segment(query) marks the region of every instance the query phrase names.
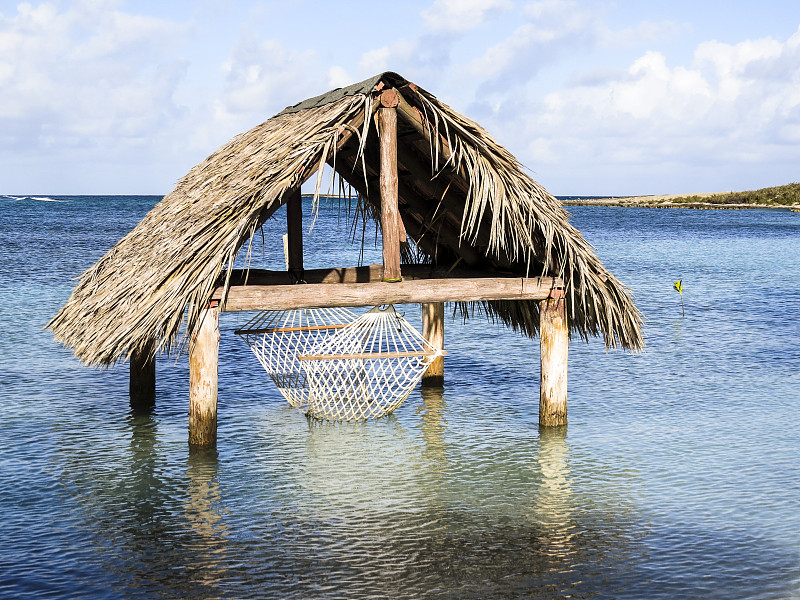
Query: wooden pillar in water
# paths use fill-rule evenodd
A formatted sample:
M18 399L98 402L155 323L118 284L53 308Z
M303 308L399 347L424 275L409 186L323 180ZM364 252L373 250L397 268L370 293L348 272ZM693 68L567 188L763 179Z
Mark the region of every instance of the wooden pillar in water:
M216 444L217 428L217 398L218 378L219 332L219 305L215 302L210 304L202 312L199 326L190 346L189 357L190 369L189 444L197 446L210 446Z
M422 331L423 337L435 347L443 350L444 340L444 302L422 303ZM438 356L428 367L422 377L422 385L429 386L442 386L444 382L444 356Z
M299 279L303 279L303 259L302 204L302 195L299 187L291 191L286 203L287 233L287 261L288 269L293 275Z
M155 360L155 343L151 341L146 347L133 353L130 360L130 374L129 387L130 407L136 411L147 411L153 408L155 403L156 383Z
M397 117L396 108L399 103L399 96L395 90L391 89L383 92L380 97L380 106L377 111L376 120L380 141L380 175L379 184L381 200L381 223L383 246L384 281L400 281L402 277L400 266L400 218L398 204L397 136Z
M556 290L548 299L540 301L540 367L540 391L539 422L540 426L558 426L567 424L568 349L568 326L565 309L565 299L561 290Z

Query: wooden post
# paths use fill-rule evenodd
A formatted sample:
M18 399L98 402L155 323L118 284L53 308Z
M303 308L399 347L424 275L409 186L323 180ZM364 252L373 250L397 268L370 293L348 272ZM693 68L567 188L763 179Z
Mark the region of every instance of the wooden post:
M302 220L302 196L299 186L296 190L292 190L286 203L286 212L288 243L287 262L289 271L300 280L303 279L303 243Z
M562 290L554 290L550 298L540 301L540 342L541 356L539 422L540 426L558 426L567 424L568 344L568 327L565 310L565 301Z
M444 339L444 302L422 303L422 331L423 337L435 347L439 349L443 349ZM442 386L444 382L444 356L438 356L428 367L422 377L422 385L427 386Z
M380 97L380 107L377 112L376 120L380 141L380 179L379 184L381 200L381 223L383 246L384 281L396 282L401 280L400 257L400 236L398 198L397 141L397 116L396 109L400 98L395 90L391 89L383 92Z
M210 446L216 444L217 422L217 401L219 336L219 309L217 303L211 303L202 312L198 329L190 347L190 399L189 422L189 444L199 446Z
M130 405L133 410L145 412L153 408L155 403L156 385L155 360L155 344L151 341L146 347L133 353L130 360L130 372L129 389Z

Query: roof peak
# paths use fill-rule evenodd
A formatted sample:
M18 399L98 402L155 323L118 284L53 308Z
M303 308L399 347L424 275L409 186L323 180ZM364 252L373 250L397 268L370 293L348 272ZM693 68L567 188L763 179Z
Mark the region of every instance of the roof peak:
M304 100L286 108L277 115L281 115L299 112L311 108L322 106L339 100L344 97L371 93L381 81L389 84L393 87L399 87L410 83L400 75L394 72L386 71L360 82L344 87L336 88L317 96Z

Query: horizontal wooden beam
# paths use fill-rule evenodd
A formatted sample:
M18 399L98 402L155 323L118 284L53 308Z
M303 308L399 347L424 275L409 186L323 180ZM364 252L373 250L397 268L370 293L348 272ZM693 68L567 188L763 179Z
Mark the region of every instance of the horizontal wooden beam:
M268 310L284 310L305 308L348 307L415 303L498 300L542 300L550 297L552 291L562 286L561 280L548 277L531 278L511 277L487 277L463 279L420 279L391 283L384 282L364 283L273 285L251 285L231 287L224 307L225 312ZM218 286L213 297L217 299L221 296L222 288Z

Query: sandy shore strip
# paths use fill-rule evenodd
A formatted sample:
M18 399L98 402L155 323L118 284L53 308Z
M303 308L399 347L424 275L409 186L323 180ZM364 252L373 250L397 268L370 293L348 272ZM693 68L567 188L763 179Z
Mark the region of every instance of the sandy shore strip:
M561 201L565 205L602 206L668 208L715 209L753 209L764 208L788 210L795 212L800 212L800 205L784 206L779 206L763 204L727 204L715 202L703 202L703 198L724 196L725 193L693 193L689 194L678 194L631 196L604 198L574 198ZM681 198L680 202L674 201Z

